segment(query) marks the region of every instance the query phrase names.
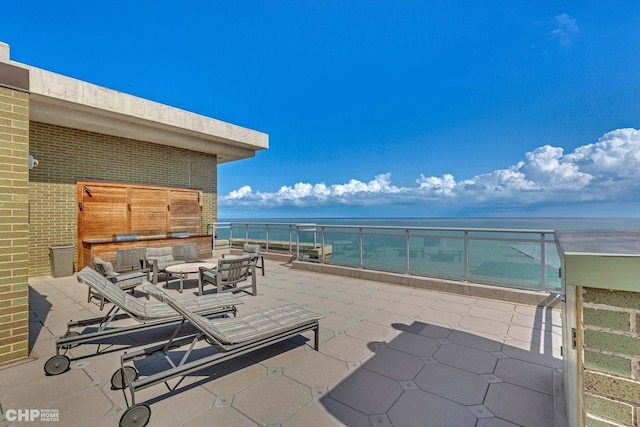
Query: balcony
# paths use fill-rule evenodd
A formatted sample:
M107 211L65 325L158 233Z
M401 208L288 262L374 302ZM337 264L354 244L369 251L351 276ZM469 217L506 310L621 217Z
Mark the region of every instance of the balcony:
M194 426L222 425L389 426L474 426L507 425L542 426L562 425L564 414L561 386L561 312L551 303L532 306L297 270L283 263L267 259L267 275L258 277L260 296L238 293L244 304L239 307L240 313L293 301L325 314L320 323L320 352L314 351L308 341L313 335L301 336L182 378L171 380L166 386L154 386L140 392L137 400L151 406L151 425ZM9 409L52 409L58 411L61 425L116 426L126 406L122 391L111 390L110 377L119 366L119 355L128 348L167 339L172 328L133 334L103 342L96 356L97 345L85 344L67 351L73 360L70 371L56 376L44 376L43 363L55 353L54 339L66 331L66 322L102 314L96 304L86 302L86 288L72 277L54 279L46 276L30 279L30 332L32 359L0 370L0 402L5 415ZM197 293L196 279L185 281L185 294L178 294L175 281L168 290L181 299ZM141 371L150 373L164 362L145 360L135 366ZM196 355L215 351L202 342L196 347Z

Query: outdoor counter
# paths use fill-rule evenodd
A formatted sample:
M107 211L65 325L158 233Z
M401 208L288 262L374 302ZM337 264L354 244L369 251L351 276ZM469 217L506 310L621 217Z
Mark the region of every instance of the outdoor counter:
M211 258L212 254L212 235L191 235L186 237L150 236L140 236L137 240L118 241L114 238L95 239L87 239L82 241L82 249L78 254L78 271L89 264L93 258L98 257L115 265L117 264L117 250L138 249L152 247L163 247L187 244L197 244L197 250L198 258L203 259Z

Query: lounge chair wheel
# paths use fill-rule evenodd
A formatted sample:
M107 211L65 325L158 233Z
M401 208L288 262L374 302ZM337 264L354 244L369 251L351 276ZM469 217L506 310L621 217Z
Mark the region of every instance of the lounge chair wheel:
M114 389L119 390L124 389L127 384L135 380L138 376L138 372L134 367L130 366L126 366L122 368L115 371L111 378L111 384ZM127 380L125 384L123 376L123 370Z
M80 335L81 334L77 331L67 331L63 337L65 338L70 337L76 337ZM80 345L79 343L74 343L76 344L69 344L62 346L60 347L65 350L76 347Z
M63 355L57 355L52 357L47 360L44 366L44 370L47 375L58 375L63 373L69 370L70 364L70 360L67 356Z
M123 414L120 419L119 426L124 427L134 426L136 427L141 426L146 426L149 421L151 413L150 407L146 404L136 404L127 409Z

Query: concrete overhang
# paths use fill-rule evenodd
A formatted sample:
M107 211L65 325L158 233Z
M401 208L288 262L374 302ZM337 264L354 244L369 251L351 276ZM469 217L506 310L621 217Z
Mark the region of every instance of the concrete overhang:
M561 259L564 281L567 285L636 292L640 292L640 229L631 230L564 230L556 232L556 246Z
M1 43L5 49L5 54L0 56L0 61L29 70L30 120L45 123L170 146L217 155L218 164L256 156L254 152L269 148L269 140L267 134L145 99L13 61L8 59L8 45Z

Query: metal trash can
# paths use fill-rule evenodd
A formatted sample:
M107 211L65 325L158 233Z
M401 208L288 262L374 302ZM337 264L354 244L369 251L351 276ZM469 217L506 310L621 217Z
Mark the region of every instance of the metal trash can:
M73 275L74 269L74 245L55 245L49 247L50 251L49 257L50 257L52 276L55 277L64 277Z

